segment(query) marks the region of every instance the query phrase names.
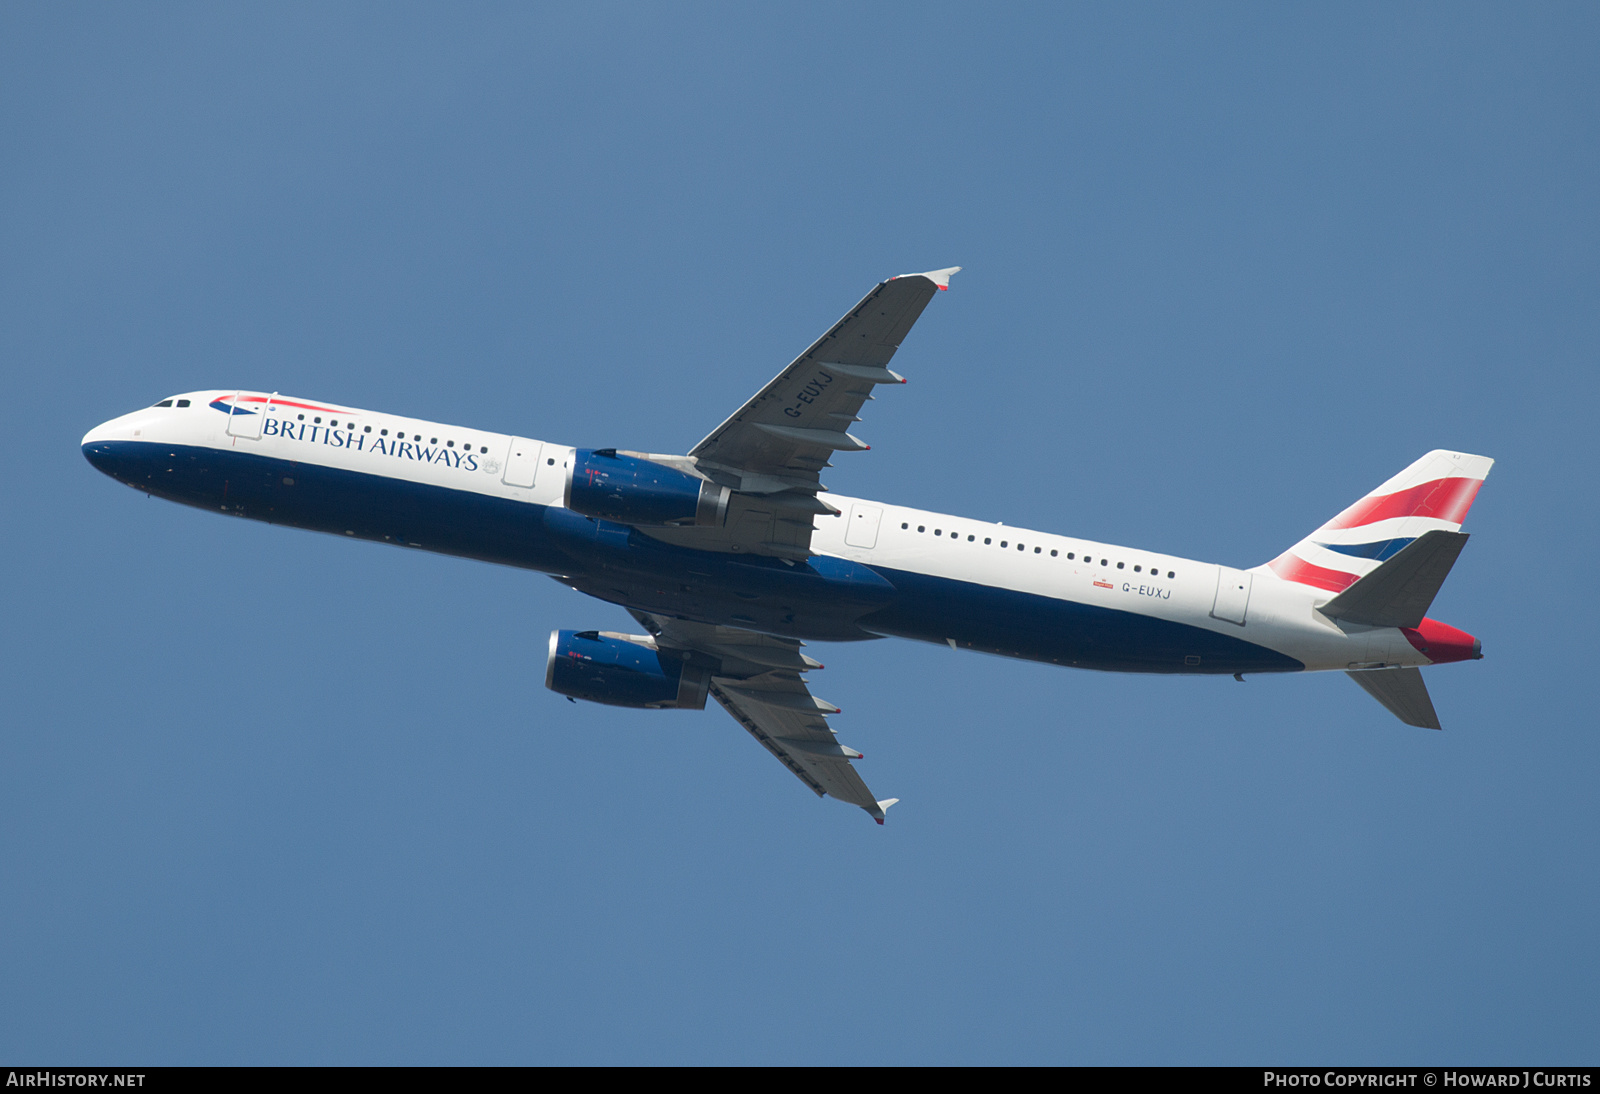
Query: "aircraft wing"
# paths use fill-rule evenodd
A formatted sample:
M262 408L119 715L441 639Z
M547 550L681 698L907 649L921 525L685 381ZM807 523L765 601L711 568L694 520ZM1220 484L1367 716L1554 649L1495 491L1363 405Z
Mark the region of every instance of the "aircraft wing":
M863 754L838 742L826 718L840 708L812 695L801 674L823 666L800 652L801 643L736 628L713 626L635 611L633 616L650 631L659 647L689 652L691 659L713 659L718 665L711 678L710 694L765 748L818 796L826 795L859 806L882 825L886 809L899 799L876 800L851 763Z
M816 515L837 515L837 511L818 498L821 472L835 451L862 451L870 447L848 433L875 385L905 381L886 366L934 293L946 287L959 266L927 273L902 275L882 282L836 324L692 450L688 456L698 471L734 491L721 529L642 529L646 534L684 546L766 555L802 560L806 558Z

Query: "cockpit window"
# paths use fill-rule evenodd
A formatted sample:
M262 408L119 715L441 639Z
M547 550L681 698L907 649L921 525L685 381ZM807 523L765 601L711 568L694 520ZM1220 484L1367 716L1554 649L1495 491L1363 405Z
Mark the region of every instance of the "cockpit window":
M169 398L153 405L158 408L171 408L173 405L173 400Z
M186 408L191 405L191 401L188 399L178 399L175 405L179 408Z

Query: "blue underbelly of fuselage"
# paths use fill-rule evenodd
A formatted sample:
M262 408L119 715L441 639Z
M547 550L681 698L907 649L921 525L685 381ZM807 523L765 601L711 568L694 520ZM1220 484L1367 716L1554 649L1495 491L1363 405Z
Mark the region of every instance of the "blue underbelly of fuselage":
M841 641L889 635L943 643L1013 657L1102 670L1171 673L1299 671L1301 662L1241 639L1181 623L1017 591L818 556L803 562L690 550L665 544L634 529L551 507L405 480L234 451L133 442L96 442L83 447L90 464L114 478L168 500L257 520L541 571L589 595L633 609L810 640Z

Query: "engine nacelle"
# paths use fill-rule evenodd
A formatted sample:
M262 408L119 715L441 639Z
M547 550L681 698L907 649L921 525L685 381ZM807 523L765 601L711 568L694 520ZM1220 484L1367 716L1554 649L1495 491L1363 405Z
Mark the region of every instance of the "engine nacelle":
M630 525L719 525L724 518L731 492L726 488L655 461L619 454L615 449L575 450L565 490L565 506L582 515Z
M608 632L558 630L551 633L545 684L549 689L569 697L618 706L655 709L701 709L705 707L710 676L709 667L692 665L675 657L660 654L648 636L621 635Z

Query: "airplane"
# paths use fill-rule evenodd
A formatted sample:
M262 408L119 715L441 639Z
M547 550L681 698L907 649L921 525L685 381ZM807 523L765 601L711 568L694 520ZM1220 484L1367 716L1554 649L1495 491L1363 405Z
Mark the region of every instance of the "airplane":
M1420 668L1482 657L1479 639L1425 615L1468 538L1459 528L1494 461L1484 456L1432 450L1276 557L1247 569L831 493L820 481L833 456L869 449L849 431L877 390L906 382L888 365L926 306L960 267L886 279L686 455L584 448L266 392L232 389L188 392L105 422L84 436L81 450L95 469L150 495L243 518L534 570L629 612L646 633L557 629L549 637L545 684L565 697L630 708L703 710L710 696L813 792L859 806L880 824L896 798L876 799L854 766L863 754L839 742L827 718L840 708L812 694L807 677L823 665L803 651L806 643L898 637L1058 665L1118 672L1214 675L1342 670L1408 726L1441 728Z

